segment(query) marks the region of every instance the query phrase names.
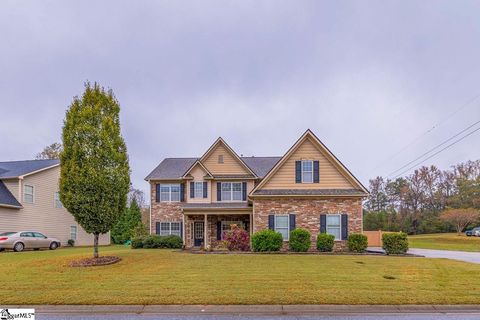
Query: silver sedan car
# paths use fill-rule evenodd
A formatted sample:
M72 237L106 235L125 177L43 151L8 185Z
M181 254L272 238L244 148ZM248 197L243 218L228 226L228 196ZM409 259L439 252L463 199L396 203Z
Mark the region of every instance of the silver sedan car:
M17 252L21 252L25 249L33 249L37 250L41 248L48 248L54 250L58 248L61 244L60 240L53 238L48 237L39 232L25 231L21 231L19 232L6 232L0 234L0 251L7 249L12 249Z

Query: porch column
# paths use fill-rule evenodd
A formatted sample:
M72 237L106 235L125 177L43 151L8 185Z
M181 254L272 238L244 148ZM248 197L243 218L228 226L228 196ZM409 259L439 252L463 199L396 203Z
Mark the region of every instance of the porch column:
M185 218L185 214L183 214L182 217L183 221L182 226L182 237L183 245L186 246L186 240L185 229L186 231L185 223L186 219Z
M254 213L250 214L250 222L249 227L250 225L250 231L249 229L250 233L250 237L253 233L253 214Z
M207 249L208 247L208 221L207 214L204 214L204 249Z

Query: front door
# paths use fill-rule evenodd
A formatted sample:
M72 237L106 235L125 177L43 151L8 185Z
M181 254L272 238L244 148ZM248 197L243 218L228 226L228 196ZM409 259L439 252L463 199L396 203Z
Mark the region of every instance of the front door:
M198 222L194 222L194 245L195 247L199 247L203 244L204 240L204 222L200 221L196 221Z

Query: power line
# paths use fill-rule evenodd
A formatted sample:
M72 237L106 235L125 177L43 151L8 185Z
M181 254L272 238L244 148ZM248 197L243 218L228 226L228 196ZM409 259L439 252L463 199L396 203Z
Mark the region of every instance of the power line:
M443 148L425 159L404 171L397 175L394 179L395 179L401 176L412 169L428 160L447 149L466 138L476 132L480 130L480 127L472 131L459 139Z
M376 170L387 162L393 159L411 146L424 137L433 131L446 121L475 101L480 97L480 93L479 93L460 106L447 116L442 119L427 130L416 137L398 151L386 159L381 162L372 169L372 171Z
M411 161L394 171L388 174L387 177L388 177L392 175L406 167L434 151L438 148L452 140L470 129L476 125L480 123L480 120L479 120L467 127L448 139L437 145L423 154Z

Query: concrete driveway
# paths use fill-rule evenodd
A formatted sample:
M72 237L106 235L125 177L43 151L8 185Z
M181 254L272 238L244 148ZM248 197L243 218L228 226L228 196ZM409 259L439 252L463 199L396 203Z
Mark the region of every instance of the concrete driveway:
M480 252L451 251L449 250L437 250L427 249L411 248L407 253L424 256L428 258L443 258L473 263L480 264ZM369 247L368 250L374 252L384 252L382 248L378 247Z

